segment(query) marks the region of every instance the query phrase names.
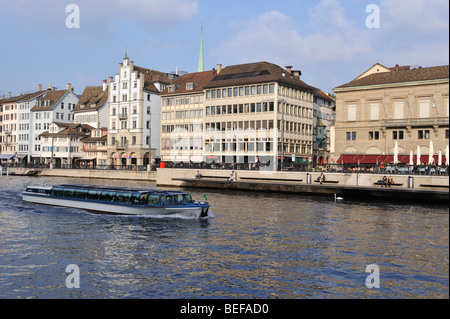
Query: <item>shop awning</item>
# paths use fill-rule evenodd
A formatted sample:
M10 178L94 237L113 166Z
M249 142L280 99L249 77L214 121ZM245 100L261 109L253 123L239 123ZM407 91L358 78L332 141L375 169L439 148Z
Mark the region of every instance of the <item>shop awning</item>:
M0 159L4 159L9 160L15 156L16 155L10 154L0 154Z

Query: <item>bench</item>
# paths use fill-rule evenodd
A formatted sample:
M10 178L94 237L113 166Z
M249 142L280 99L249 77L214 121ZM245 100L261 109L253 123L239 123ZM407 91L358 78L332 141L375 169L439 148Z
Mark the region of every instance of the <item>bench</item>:
M385 185L383 182L379 181L377 182L375 182L374 185L382 186L386 186ZM403 184L398 183L394 183L389 186L403 186L405 184L401 183ZM388 186L390 185L386 185Z
M302 182L303 180L286 179L276 178L267 178L249 177L240 177L241 180L253 180L270 181L278 181L295 182Z
M335 181L325 180L321 182L323 183L338 184L339 182L340 181ZM317 180L313 180L315 181L313 182L320 183L320 180L318 179Z
M204 178L209 179L207 178L211 179L215 179L213 178L220 179L229 179L229 176L215 176L201 175L201 178L199 178L196 176L195 175L196 179L206 179Z
M449 185L441 185L425 184L420 184L420 187L433 188L449 188Z

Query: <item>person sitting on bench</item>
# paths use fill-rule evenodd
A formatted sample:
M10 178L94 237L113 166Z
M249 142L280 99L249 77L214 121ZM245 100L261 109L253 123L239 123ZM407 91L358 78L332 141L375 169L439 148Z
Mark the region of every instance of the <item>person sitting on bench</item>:
M322 172L319 178L319 181L321 185L325 180L325 176Z
M392 176L389 176L388 181L388 186L390 187L394 184L394 180L393 180Z
M195 175L196 179L202 179L202 175L199 170L198 172L197 170L197 175Z

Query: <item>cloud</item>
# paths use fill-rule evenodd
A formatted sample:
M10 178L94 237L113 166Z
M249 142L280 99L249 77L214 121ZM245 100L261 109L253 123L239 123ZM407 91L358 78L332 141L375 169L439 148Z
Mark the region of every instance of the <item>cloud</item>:
M370 47L363 31L359 31L352 27L354 23L346 18L342 7L337 0L324 0L310 11L311 24L320 26L319 30L308 33L300 30L293 19L287 15L278 11L272 11L264 13L246 22L238 21L232 21L229 26L236 31L236 25L240 26L239 30L227 41L223 41L209 53L216 58L223 58L231 56L240 61L268 60L275 63L292 63L296 61L344 61L351 60L360 55L370 53ZM325 16L333 16L333 19L324 19ZM326 27L323 21L328 21ZM332 5L326 10L327 5Z
M121 21L126 20L139 26L145 28L155 28L166 29L178 26L190 19L198 13L199 2L194 0L97 0L93 1L89 0L74 0L72 3L76 4L80 10L80 33L98 35L108 33L115 29L115 25ZM65 21L69 13L66 13L66 7L70 2L65 3L59 0L18 0L12 1L0 0L0 7L2 7L2 11L18 16L17 20L23 23L29 23L48 32L55 33L60 33L64 31L65 27Z
M449 4L448 0L398 0L394 1L390 0L381 0L381 7L382 28L385 28L387 32L394 32L401 33L405 35L424 36L431 36L434 38L440 31L445 33L440 35L448 34L449 24Z
M268 61L282 66L291 65L304 71L303 79L312 85L327 88L345 83L377 62L390 66L398 63L403 65L414 64L425 66L448 64L449 47L448 43L448 9L449 5L447 0L380 0L381 16L381 29L368 29L365 24L366 13L364 5L359 12L349 5L343 6L344 0L322 0L307 10L309 20L300 22L294 16L278 11L269 11L247 20L234 20L229 23L229 38L221 41L209 52L209 56L219 63L227 64L246 63L257 61Z

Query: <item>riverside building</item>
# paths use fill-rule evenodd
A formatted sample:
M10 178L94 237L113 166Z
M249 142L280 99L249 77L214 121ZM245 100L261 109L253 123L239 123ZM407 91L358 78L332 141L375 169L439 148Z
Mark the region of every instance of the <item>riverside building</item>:
M160 148L161 98L158 94L175 79L176 75L164 73L136 66L126 55L119 67L119 73L109 80L109 93L108 108L109 112L108 129L108 165L117 166L139 166L146 165L160 157Z
M203 158L204 162L225 163L246 163L250 164L263 163L272 168L276 168L277 163L289 164L293 163L309 163L311 159L313 142L313 100L315 88L300 80L301 72L294 70L289 66L284 69L274 64L265 62L229 66L222 69L221 65L217 66L216 76L205 86L204 133L204 141Z
M201 72L184 74L162 92L161 145L161 160L164 162L182 162L187 163L192 162L199 163L204 160L203 154L204 142L203 136L204 122L204 86L212 80L216 74L215 70Z
M409 163L411 152L414 163L428 164L427 158L431 155L438 161L438 153L445 154L445 149L449 142L449 66L423 67L397 66L389 68L377 63L353 81L335 88L336 98L336 122L331 131L332 138L331 151L334 162L349 164L374 164L393 161L396 141L398 146L399 161L403 163ZM418 152L422 158L417 159Z
M30 119L31 117L30 130L30 137L31 141L30 146L31 161L34 163L43 163L45 162L43 154L42 143L42 133L50 131L50 124L54 122L66 124L70 124L73 123L73 115L72 111L78 102L78 98L71 84L67 83L65 90L58 90L57 88L50 85L47 89L47 93L36 101L35 106L31 108Z

